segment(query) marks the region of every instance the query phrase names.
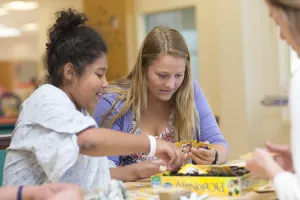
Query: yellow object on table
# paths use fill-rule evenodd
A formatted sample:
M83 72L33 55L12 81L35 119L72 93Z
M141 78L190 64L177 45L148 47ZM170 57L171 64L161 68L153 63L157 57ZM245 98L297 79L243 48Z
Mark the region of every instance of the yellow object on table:
M199 195L204 194L208 194L212 196L242 196L247 193L255 190L255 188L262 186L268 183L267 180L254 177L245 168L241 163L241 161L233 161L229 164L221 165L195 165L189 164L185 166L180 170L176 173L167 172L156 175L151 178L152 187L177 188L187 188L193 192L197 192Z

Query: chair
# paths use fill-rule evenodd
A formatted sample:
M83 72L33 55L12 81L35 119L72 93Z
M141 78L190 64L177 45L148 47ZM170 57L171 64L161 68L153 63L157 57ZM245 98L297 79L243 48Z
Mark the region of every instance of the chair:
M0 187L2 186L3 174L4 165L6 157L7 151L5 150L0 150Z

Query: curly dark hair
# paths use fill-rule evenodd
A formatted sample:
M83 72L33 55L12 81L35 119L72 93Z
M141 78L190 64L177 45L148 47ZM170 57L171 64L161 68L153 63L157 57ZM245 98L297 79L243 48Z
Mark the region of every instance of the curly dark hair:
M97 31L85 24L88 20L85 14L77 12L77 11L69 8L68 10L63 10L56 13L57 18L55 23L49 30L49 39L46 45L46 50L45 63L48 74L46 78L47 82L57 87L61 86L63 78L63 68L65 64L70 63L74 66L76 72L79 76L82 75L86 67L97 59L103 55L107 53L107 47L105 42L102 38Z

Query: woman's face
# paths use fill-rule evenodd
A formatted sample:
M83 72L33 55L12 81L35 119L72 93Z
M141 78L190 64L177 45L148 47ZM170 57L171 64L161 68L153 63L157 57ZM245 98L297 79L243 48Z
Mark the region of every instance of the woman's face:
M268 5L269 9L269 15L275 22L278 26L280 30L280 35L281 39L286 41L298 54L299 57L300 55L300 50L296 42L296 41L291 33L289 26L288 19L284 11L281 9L271 5Z
M184 79L186 64L185 59L180 57L176 57L169 55L163 55L157 58L148 68L147 71L147 76L148 94L162 101L169 101L173 95L181 85Z

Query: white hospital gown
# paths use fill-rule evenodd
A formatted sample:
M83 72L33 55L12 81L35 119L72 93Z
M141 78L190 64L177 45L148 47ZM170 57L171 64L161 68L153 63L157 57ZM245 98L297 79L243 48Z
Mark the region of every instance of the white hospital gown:
M64 92L58 88L48 84L45 84L39 88L22 104L18 121L14 130L11 143L8 149L3 176L3 186L33 185L38 185L51 182L57 182L78 184L84 189L99 187L108 184L110 180L109 163L107 157L91 157L83 155L79 155L79 147L77 141L77 134L86 129L92 127L98 127L93 118L85 111L79 112L72 102Z

